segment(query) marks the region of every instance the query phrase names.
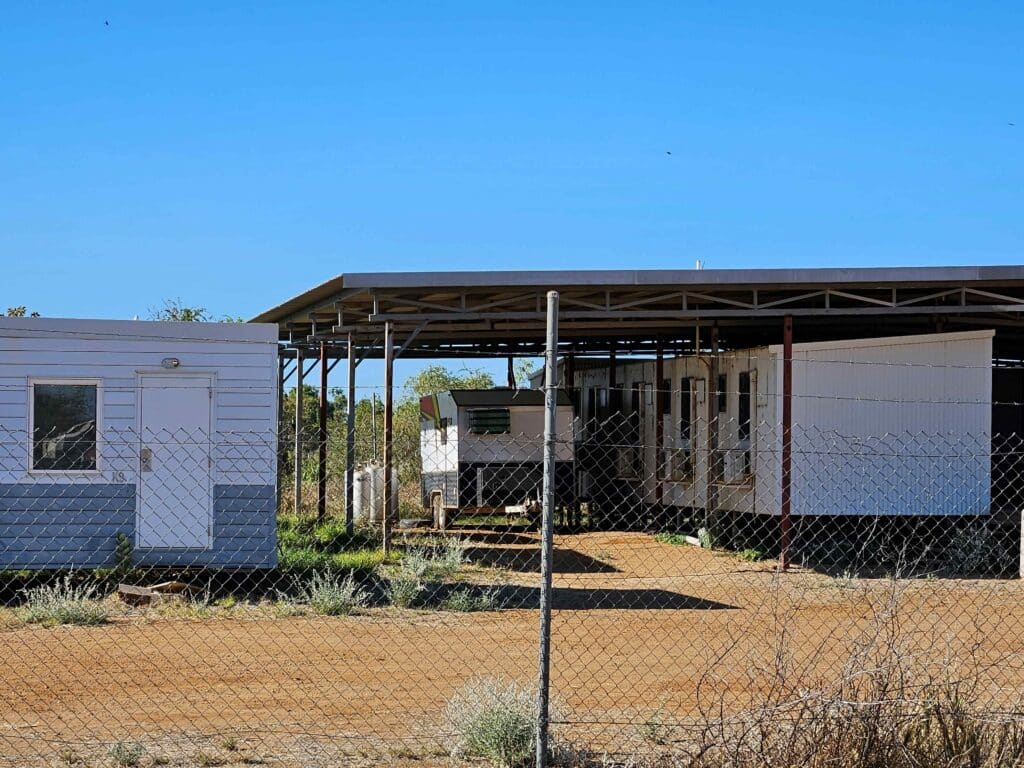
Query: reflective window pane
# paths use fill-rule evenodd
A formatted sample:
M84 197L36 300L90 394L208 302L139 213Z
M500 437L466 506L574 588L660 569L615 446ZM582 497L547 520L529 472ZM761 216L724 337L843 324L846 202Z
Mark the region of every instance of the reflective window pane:
M72 471L95 470L97 466L97 389L96 385L70 384L33 384L33 469L40 470Z

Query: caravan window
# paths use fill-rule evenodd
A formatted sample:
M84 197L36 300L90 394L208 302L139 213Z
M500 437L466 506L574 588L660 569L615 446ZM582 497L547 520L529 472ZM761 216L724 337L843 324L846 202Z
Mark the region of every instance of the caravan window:
M751 474L752 461L751 448L751 423L752 411L751 388L751 372L742 372L739 376L739 383L738 388L739 392L738 413L738 437L742 451L742 462L741 473L745 478Z
M750 436L751 422L751 378L749 372L741 372L739 376L738 392L739 396L737 417L738 421L738 436L740 440L749 440Z
M681 379L680 394L680 410L679 433L681 442L688 445L691 438L692 403L691 386L691 380L687 378Z
M32 427L31 469L43 471L96 471L97 464L98 383L71 381L32 382L30 407Z
M693 380L688 378L682 378L680 384L678 435L678 446L671 464L671 477L675 480L686 480L692 476L693 466L692 422L693 406Z
M471 434L509 434L511 429L509 408L489 408L487 409L476 409L469 411L469 429Z

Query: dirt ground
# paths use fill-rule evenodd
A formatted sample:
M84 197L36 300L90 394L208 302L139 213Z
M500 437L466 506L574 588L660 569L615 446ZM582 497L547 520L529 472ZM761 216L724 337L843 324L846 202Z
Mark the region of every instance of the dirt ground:
M523 607L469 614L430 610L377 609L352 617L171 618L132 613L99 627L13 627L0 631L0 752L13 764L54 764L64 749L103 765L109 742L136 740L172 764L202 764L212 754L223 764L249 759L284 765L326 765L389 756L393 761L442 759L444 703L460 684L478 675L529 681L536 675L537 612ZM553 688L563 731L572 738L623 750L639 742L641 725L653 716L693 717L700 707L720 703L730 711L756 701L767 672L784 656L792 674L808 682L832 679L849 657L851 645L883 625L923 660L951 669L964 660L986 671L983 696L1001 703L1013 702L1024 687L1024 604L1019 581L902 581L894 594L891 581L833 579L810 571L778 575L773 562L749 563L729 555L662 543L643 533L598 533L557 537L552 669ZM469 569L468 579L482 583L504 582L516 605L535 604L536 541L533 534L478 536L469 556L482 566Z

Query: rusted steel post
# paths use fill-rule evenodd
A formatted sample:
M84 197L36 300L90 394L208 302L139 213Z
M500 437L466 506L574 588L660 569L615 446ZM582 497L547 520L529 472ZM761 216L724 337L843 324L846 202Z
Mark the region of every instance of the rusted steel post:
M391 552L391 541L392 509L395 497L395 489L392 480L394 461L393 430L393 421L394 327L388 320L385 324L385 333L384 352L385 356L384 399L384 426L383 430L384 456L383 466L384 474L384 507L382 521L382 532L383 550L386 557Z
M320 371L318 434L319 439L318 452L318 483L317 520L322 523L326 519L327 509L327 441L328 400L327 385L328 373L327 346L325 342L321 342L319 359Z
M276 510L280 514L282 501L282 474L284 470L284 461L287 457L284 438L282 431L285 424L283 410L284 396L283 398L286 359L279 354L277 384L277 422L275 426L277 435L276 454Z
M655 377L654 385L655 389L654 407L655 413L655 456L654 460L655 484L655 501L659 508L657 512L660 519L663 500L663 485L662 480L664 473L663 455L664 451L664 418L663 411L668 393L664 391L664 358L662 341L659 339L656 346Z
M351 536L354 532L354 478L356 462L355 449L356 384L356 359L353 333L348 333L347 348L347 387L346 410L346 458L345 481L345 510L346 532Z
M302 467L303 453L302 449L303 427L303 355L301 347L296 347L296 375L294 425L294 511L296 516L301 515L302 493Z
M790 563L789 553L791 536L792 447L792 334L793 330L792 315L784 317L783 335L782 420L781 473L780 543L780 565L783 570L787 570Z

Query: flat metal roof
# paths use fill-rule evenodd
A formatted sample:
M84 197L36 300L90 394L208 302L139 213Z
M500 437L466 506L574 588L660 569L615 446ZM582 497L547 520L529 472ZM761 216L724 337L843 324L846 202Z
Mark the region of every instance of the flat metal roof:
M256 316L252 321L278 324L280 339L292 346L317 346L324 341L338 352L351 338L366 356L377 356L385 325L391 327L402 355L425 357L536 355L542 344L547 290L560 291L560 338L564 346L585 354L610 351L649 353L660 347L674 354L694 349L694 328L718 324L725 347L775 343L779 338L782 316L799 317L797 335L808 340L929 332L938 329L1003 327L1021 333L1024 312L1024 265L988 266L781 269L393 272L341 274Z

